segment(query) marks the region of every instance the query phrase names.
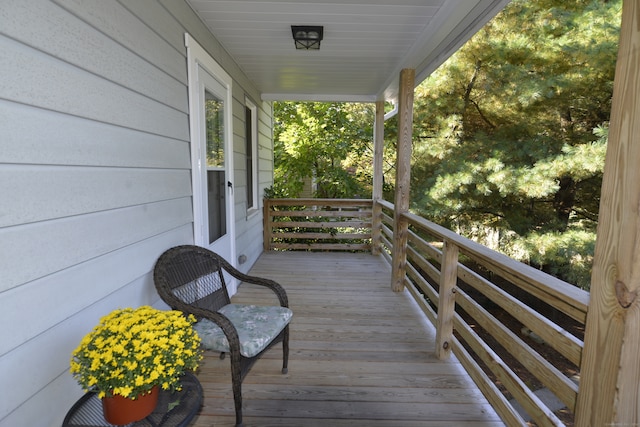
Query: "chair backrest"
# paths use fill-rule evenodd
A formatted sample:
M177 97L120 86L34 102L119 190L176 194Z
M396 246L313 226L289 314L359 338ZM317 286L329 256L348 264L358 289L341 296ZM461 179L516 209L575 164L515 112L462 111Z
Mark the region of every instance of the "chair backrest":
M190 245L184 245L169 249L160 256L154 268L154 280L156 288L161 298L174 309L185 311L185 306L191 306L212 311L216 311L231 302L227 290L220 256L209 250L198 246Z

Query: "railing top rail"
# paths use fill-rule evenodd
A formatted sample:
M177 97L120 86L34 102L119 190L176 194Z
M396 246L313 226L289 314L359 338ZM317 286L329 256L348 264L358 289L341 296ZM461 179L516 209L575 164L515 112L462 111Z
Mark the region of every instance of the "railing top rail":
M340 199L318 198L279 198L275 199L268 199L272 205L298 206L311 205L339 205L362 206L371 206L373 202L371 199Z
M382 199L378 199L380 200L376 200L376 204L377 203L388 209L393 210L394 208L394 207L393 203L387 201Z
M495 251L469 239L459 235L454 232L412 213L403 213L408 221L424 229L439 239L450 241L459 247L462 252L479 259L501 271L520 277L526 277L527 281L548 294L558 298L570 301L572 305L581 311L586 313L589 302L589 293L573 285L525 264L519 262L505 255Z

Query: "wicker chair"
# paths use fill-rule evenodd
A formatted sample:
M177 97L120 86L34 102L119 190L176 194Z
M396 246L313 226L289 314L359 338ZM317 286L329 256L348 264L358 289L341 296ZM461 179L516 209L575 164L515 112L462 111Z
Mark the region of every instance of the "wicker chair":
M220 256L211 251L201 247L190 245L173 247L161 255L154 268L154 282L159 295L171 308L194 315L199 321L195 326L202 339L204 349L221 352L221 359L229 352L231 363L232 383L235 405L237 426L242 426L242 402L241 385L243 380L255 361L268 349L278 342L283 342L283 374L287 373L289 346L289 322L292 314L288 307L288 301L286 293L282 286L271 280L246 275L238 271ZM242 282L265 286L273 290L280 302L280 306L271 307L231 304L224 278L224 271Z

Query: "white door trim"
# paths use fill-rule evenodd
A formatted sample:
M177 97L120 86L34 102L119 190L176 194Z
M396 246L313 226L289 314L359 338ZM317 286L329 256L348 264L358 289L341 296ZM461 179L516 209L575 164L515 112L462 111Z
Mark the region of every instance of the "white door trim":
M194 217L194 244L209 248L209 237L206 231L208 227L207 206L205 194L206 190L206 182L203 178L206 174L206 156L201 147L201 136L204 132L204 123L199 113L202 84L199 74L203 70L212 76L225 89L224 100L226 110L224 116L225 158L226 177L231 186L227 188L227 233L230 239L228 243L229 247L227 254L222 254L232 265L236 265L234 198L233 189L234 172L233 167L233 119L232 78L189 34L185 34L185 44L187 52L191 147L191 153Z

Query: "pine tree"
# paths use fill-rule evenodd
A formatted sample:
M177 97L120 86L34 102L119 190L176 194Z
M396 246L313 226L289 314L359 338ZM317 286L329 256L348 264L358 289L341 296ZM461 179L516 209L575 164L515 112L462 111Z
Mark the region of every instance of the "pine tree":
M621 1L571 1L549 0L533 1L515 0L432 75L415 91L414 156L412 168L412 208L423 216L524 261L529 262L582 287L588 287L594 243L620 21Z

